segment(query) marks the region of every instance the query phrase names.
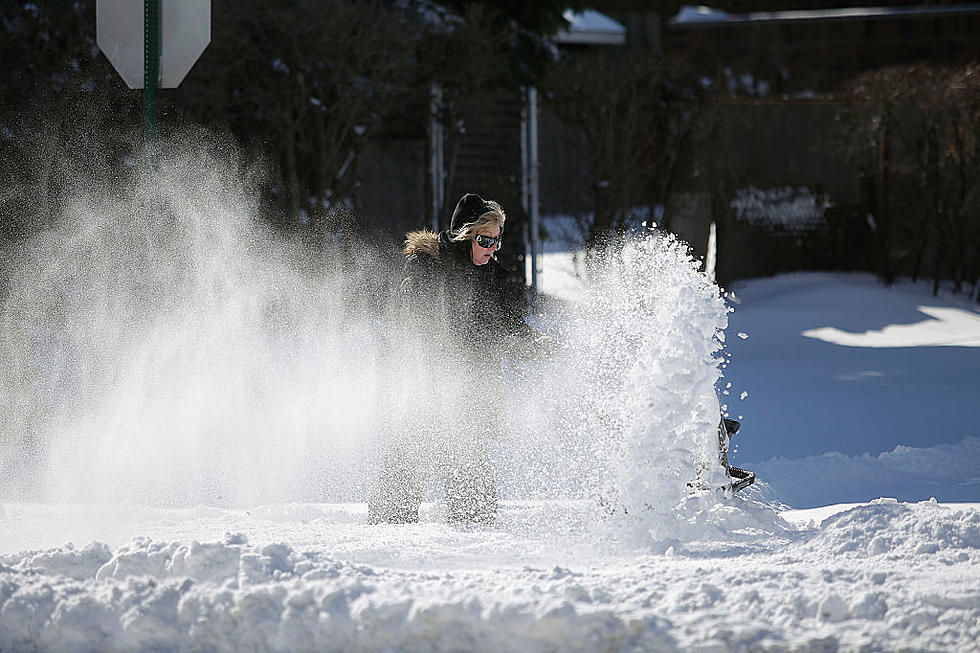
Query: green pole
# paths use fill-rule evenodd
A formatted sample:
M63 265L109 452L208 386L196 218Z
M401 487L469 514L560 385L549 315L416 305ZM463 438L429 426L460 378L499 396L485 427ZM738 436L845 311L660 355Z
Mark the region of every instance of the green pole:
M161 69L160 63L161 57L162 26L161 7L162 0L144 0L144 86L143 97L144 131L145 140L148 144L156 141L158 136L157 123L157 91L160 83Z

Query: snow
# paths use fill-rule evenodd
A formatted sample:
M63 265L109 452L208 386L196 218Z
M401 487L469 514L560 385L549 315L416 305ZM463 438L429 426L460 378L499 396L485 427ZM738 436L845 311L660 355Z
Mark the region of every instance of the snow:
M541 280L548 295L534 321L563 344L554 360L508 366L509 391L500 403L512 426L495 444L495 461L503 502L494 526L450 526L440 492L430 491L418 524L369 526L365 514L380 416L405 407L382 402L381 388L403 369L380 359L364 281L349 260L339 275L329 262L292 261L289 249L250 221L255 206L232 163L184 154L148 170L138 161L125 185L107 197L79 190L54 229L18 252L2 316L6 419L0 425L0 651L672 651L975 650L980 637L980 487L980 435L968 409L978 389L975 307L907 281L887 289L865 274L800 274L740 283L723 299L679 242L653 231L624 240L604 262L588 262L548 223ZM695 461L709 459L720 403L716 389L743 423L732 462L759 472L760 482L739 496L686 490ZM145 205L167 199L169 230L146 232ZM713 465L701 478L712 484L720 471Z
M464 19L453 13L442 4L428 0L396 0L395 6L414 18L427 27L439 31L451 31L461 24Z
M566 29L559 30L554 39L557 43L570 44L605 45L623 45L626 41L626 28L615 20L596 10L588 9L581 11L575 11L568 9L563 12L563 17L569 24Z
M715 9L708 6L702 5L693 6L689 5L682 5L679 9L678 13L668 21L671 26L678 25L725 22L733 20L732 15L722 10Z
M871 330L860 333L853 333L833 327L825 327L804 331L802 335L845 346L885 348L931 346L980 347L980 315L958 307L926 306L917 306L916 310L931 318L910 324L890 324L879 330Z
M806 459L832 452L842 453L841 464L849 465L867 454L886 468L892 468L896 457L877 457L900 446L927 450L909 457L937 460L933 472L962 455L965 462L980 462L972 438L980 437L980 427L971 408L980 389L980 350L975 344L980 335L977 304L948 293L933 298L930 283L901 280L889 288L868 273L799 273L733 284L736 301L728 330L749 333L747 340L729 338L725 346L733 361L725 371L736 392L749 391L747 399L731 404L731 412L744 415L743 431L736 439L739 461L761 461L772 458ZM924 500L934 495L941 500L967 500L961 485L942 482L930 494L919 485L898 497L905 500ZM814 502L794 503L797 507L856 500L851 490L837 494L813 484ZM875 486L858 484L856 490L868 494Z
M676 15L670 19L669 24L673 26L754 22L830 21L835 20L880 19L964 13L968 14L980 11L980 5L973 3L961 3L948 6L918 6L892 7L872 6L755 12L741 14L732 14L703 5L682 5Z
M625 34L626 30L624 26L602 13L594 10L590 9L578 12L571 10L565 10L563 13L563 18L570 23L569 31L586 31L613 32Z
M683 541L657 553L591 540L583 532L560 538L523 520L542 508L506 505L502 525L489 530L451 528L427 513L419 525L369 527L360 506L290 505L257 507L251 516L244 511L185 509L140 514L131 524L134 533L149 533L110 548L100 544L7 554L0 557L0 637L7 650L249 650L568 651L617 650L852 650L873 642L882 649L970 650L980 633L976 567L980 560L980 514L974 506L879 501L850 507L806 528L776 527L753 531L742 507L728 506L730 526L743 525L750 532L712 540L710 547ZM27 521L51 519L23 505L12 508ZM119 539L128 515L112 521ZM240 529L222 536L221 528Z
M867 498L869 488L886 495L919 500L940 496L947 501L973 501L980 495L980 472L976 469L980 457L980 437L966 437L960 443L921 448L898 445L892 450L876 454L845 455L837 451L797 459L775 458L746 465L765 480L766 494L786 504L796 506L811 506L837 502L859 501ZM798 479L823 478L826 483L801 483Z
M797 232L825 225L824 211L830 204L822 201L806 188L781 187L762 190L750 187L738 189L731 202L736 218L754 225L770 226L779 225L791 231ZM743 79L741 83L749 89L752 85L751 81L747 82Z
M275 58L271 63L272 68L277 72L284 74L289 75L291 71L287 64L279 58Z

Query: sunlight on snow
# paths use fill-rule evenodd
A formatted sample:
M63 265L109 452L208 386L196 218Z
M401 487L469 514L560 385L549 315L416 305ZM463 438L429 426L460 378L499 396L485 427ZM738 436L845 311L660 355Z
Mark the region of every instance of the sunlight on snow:
M823 327L802 332L804 336L844 346L878 348L945 346L980 347L980 315L964 309L945 307L917 306L917 310L933 318L910 324L895 324L889 325L880 330L871 330L860 333L849 332L833 327Z

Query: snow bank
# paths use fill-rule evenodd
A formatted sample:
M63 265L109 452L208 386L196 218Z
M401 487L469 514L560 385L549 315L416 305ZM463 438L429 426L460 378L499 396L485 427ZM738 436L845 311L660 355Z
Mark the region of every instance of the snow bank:
M296 528L286 541L262 541L284 534L274 528L253 537L238 533L213 541L137 538L114 550L97 543L78 549L69 546L0 556L0 646L6 651L351 651L454 651L735 650L790 651L880 649L968 650L980 635L980 602L975 591L980 553L980 511L932 503L904 504L884 500L838 513L819 524L773 537L754 527L752 518L730 516L744 528L700 546L683 542L660 553L609 544L596 552L588 539L567 538L560 546L581 550L570 558L550 549L534 552L520 529L454 530L433 522L410 527L374 527L316 520ZM428 564L399 556L400 541L434 553L449 544L452 553ZM288 521L295 508L267 506L266 513ZM502 547L517 554L496 559L489 552ZM348 508L324 506L322 514L342 515ZM713 509L736 515L739 505ZM513 508L533 519L535 509Z
M847 555L862 558L880 556L914 558L920 555L934 556L936 562L960 562L975 559L980 548L980 513L974 509L959 509L933 501L914 504L903 504L894 499L878 499L865 506L860 506L834 515L821 522L819 535L808 543L808 548L816 552L838 555ZM976 607L980 608L980 596L977 596Z
M753 493L768 500L802 508L842 502L860 502L870 499L869 492L905 500L921 500L932 496L942 501L975 501L980 494L980 473L976 470L980 455L980 438L969 437L956 444L923 448L900 446L880 454L847 455L837 452L797 459L773 458L766 461L746 464L762 479Z
M627 648L674 650L676 644L659 617L634 618L618 613L606 594L576 585L569 570L525 570L522 586L505 591L488 572L468 575L462 583L455 573L391 572L333 560L319 551L298 552L283 544L250 546L242 536L230 535L222 542L185 544L141 539L120 549L93 572L93 559L104 557L100 546L6 556L0 572L0 644L6 649L84 650L351 651L554 650L589 651L612 642ZM528 580L547 587L543 592ZM48 563L57 558L57 569Z

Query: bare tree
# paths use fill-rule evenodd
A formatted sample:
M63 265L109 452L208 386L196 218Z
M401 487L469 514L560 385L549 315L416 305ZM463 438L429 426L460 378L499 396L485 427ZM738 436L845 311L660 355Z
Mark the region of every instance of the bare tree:
M470 4L461 16L456 16L450 28L431 30L419 48L420 63L430 79L440 83L443 93L440 119L446 127L445 189L447 193L454 187L460 148L468 124L472 124L477 113L486 110L486 99L499 88L517 86L510 75L509 45L512 31L499 26L500 15L491 8L482 4ZM440 204L448 206L449 197L443 197Z
M582 155L589 164L594 216L588 227L587 242L592 246L599 245L609 233L624 227L632 208L661 200L668 189L678 147L684 142L691 105L682 101L664 63L656 57L600 53L578 53L555 66L545 83L548 110L580 134Z
M286 7L272 0L245 0L222 7L222 19L216 25L211 47L199 64L201 69L183 85L174 100L186 114L205 124L226 124L245 141L254 140L275 152L279 175L275 189L287 222L305 214L311 223L324 219L326 206L354 197L357 183L353 173L359 140L381 132L388 117L413 104L404 97L416 92L412 73L415 38L412 26L401 12L381 0L295 0Z
M958 293L966 280L975 283L980 273L976 253L980 243L980 216L977 211L980 179L977 138L980 127L980 64L960 66L934 66L919 64L891 67L866 73L854 81L849 89L868 103L859 126L864 138L855 142L854 149L871 154L876 172L876 242L878 269L887 282L893 280L900 264L911 264L913 278L925 272L928 257L932 262L933 291L937 293L941 278L951 277ZM912 184L911 209L896 213L892 204L898 184Z

